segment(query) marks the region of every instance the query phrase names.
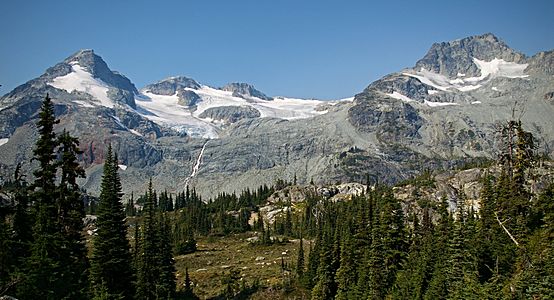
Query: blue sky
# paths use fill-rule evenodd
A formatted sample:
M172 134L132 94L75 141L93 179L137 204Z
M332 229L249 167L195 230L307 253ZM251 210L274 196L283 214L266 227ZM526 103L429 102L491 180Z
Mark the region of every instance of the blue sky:
M554 49L554 1L476 1L470 0L456 1L299 1L263 1L211 1L207 0L185 1L33 1L9 0L1 4L0 15L0 94L5 94L18 85L38 76L46 69L82 48L91 48L105 60L112 69L120 71L132 80L138 88L169 76L185 75L212 86L221 86L228 82L249 82L267 94L311 98L332 99L352 96L383 75L411 66L426 53L433 42L447 41L471 35L492 32L513 48L529 55L541 51Z

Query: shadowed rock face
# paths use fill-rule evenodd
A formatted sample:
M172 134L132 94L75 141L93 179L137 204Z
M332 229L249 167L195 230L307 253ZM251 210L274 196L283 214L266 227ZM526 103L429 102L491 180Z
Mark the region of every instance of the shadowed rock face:
M198 96L195 92L188 90L179 90L177 94L179 100L178 101L179 104L185 106L192 106L196 105L197 102L201 100L200 96Z
M221 88L221 89L225 91L229 91L233 93L231 94L236 97L246 98L249 97L255 97L264 100L273 100L273 98L267 96L263 93L256 89L252 85L245 83L230 83Z
M219 121L223 121L227 123L234 123L240 120L245 119L257 118L261 115L259 111L253 107L247 106L223 106L221 107L215 107L207 109L200 114L200 118L208 118Z
M448 168L474 157L494 157L496 149L495 125L512 118L512 108L525 112L521 117L525 127L539 139L540 151L554 154L554 110L552 52L542 52L528 59L512 50L492 35L483 35L446 43L435 44L426 56L415 65L454 78L458 72L466 73L466 77L481 75L472 58L489 61L495 58L528 64L524 78L493 77L482 82L479 88L465 92L454 89L440 92L419 79L403 74L416 71L410 69L388 75L372 83L352 101L326 105L328 113L307 119L287 120L260 117L260 112L251 107L225 106L206 109L200 116L228 123L217 132L220 138L211 140L192 138L146 119L128 105L117 105L113 108L85 105L74 102L92 103L92 96L82 92L69 93L55 88L47 83L72 71L71 63L77 62L94 76L109 84L109 97L117 103L126 104L135 91L134 87L125 83L122 76L110 71L91 51L82 51L49 69L43 75L20 86L0 99L0 138L9 138L8 142L0 146L0 181L9 178L18 162L24 162L23 170L30 174L33 166L29 163L36 134L36 116L46 92L54 99L57 117L61 120L57 130L65 128L80 139L84 153L82 157L88 176L83 185L92 193L98 193L105 146L110 142L120 157L119 163L128 167L120 171L125 192L143 192L150 176L157 189L166 189L171 192L183 190L185 180L205 197L224 191L229 192L274 183L276 179L292 180L295 173L299 182L330 183L352 181L364 182L367 174L375 181L392 183L412 175L426 168ZM177 95L180 104L194 109L201 85L192 79L184 77L173 77L148 86L142 90L161 95ZM230 84L225 89L240 97L271 99L247 84ZM190 178L197 161L199 166L194 178Z

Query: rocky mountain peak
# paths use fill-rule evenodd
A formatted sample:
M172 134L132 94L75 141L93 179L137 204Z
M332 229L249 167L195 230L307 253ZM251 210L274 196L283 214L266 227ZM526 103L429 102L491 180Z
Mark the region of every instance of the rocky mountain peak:
M64 60L63 64L71 66L77 64L81 67L86 69L94 77L101 80L109 85L119 89L138 94L138 91L132 82L126 77L118 72L110 70L106 62L91 49L83 49L78 51ZM57 65L53 68L59 67Z
M187 88L193 89L197 89L201 87L201 85L193 79L183 76L173 76L175 77L170 77L157 82L158 83L151 84L144 87L143 90L148 91L154 94L161 95L174 95L175 93L182 92Z
M475 59L490 61L496 58L511 62L521 63L526 59L525 55L513 50L501 40L491 33L472 36L448 42L434 43L423 58L416 63L415 69L419 71L423 68L430 71L444 75L450 78L454 78L460 75L471 77L480 75L480 70L474 62Z
M273 100L273 98L266 95L260 91L256 89L253 85L246 83L240 83L236 82L234 83L230 83L221 88L221 90L233 92L233 96L244 98L247 97L256 97L265 100Z

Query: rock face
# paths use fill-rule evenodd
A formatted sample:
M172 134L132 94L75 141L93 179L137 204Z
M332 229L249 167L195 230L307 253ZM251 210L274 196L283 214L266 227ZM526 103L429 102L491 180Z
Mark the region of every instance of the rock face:
M512 62L521 62L526 59L523 54L516 52L510 48L493 34L487 33L487 34L465 38L449 42L435 43L423 58L416 63L415 69L419 70L421 68L451 77L455 77L459 74L464 74L468 77L480 76L480 71L473 62L473 58L490 61L496 58Z
M193 79L182 76L177 77L171 77L163 80L156 83L145 86L143 90L153 93L153 94L169 96L177 94L179 100L179 104L186 106L193 106L201 99L195 92L187 89L197 89L202 86Z
M200 116L202 118L209 118L213 120L219 121L223 121L226 123L234 123L240 120L244 119L248 119L257 118L261 116L260 112L256 109L252 107L248 106L222 106L220 107L216 107L210 108L201 113Z
M204 199L223 191L232 192L265 184L272 185L278 178L291 181L295 174L300 185L313 180L317 185L341 182L365 182L367 174L371 181L394 183L418 173L423 169L450 168L474 157L495 157L497 149L495 130L499 124L512 118L514 108L520 115L525 129L532 132L539 141L539 151L554 154L554 116L552 51L540 53L528 58L511 49L491 34L487 34L433 45L429 53L413 67L388 75L370 84L351 101L325 104L326 114L311 114L309 118L273 118L264 109L281 101L267 102L270 98L247 84L229 84L223 91L207 87L187 77L174 77L143 87L143 94L166 101L168 109L183 109L177 117L190 116L182 126L206 125L207 118L223 124L210 139L194 137L156 120L164 116L164 121L171 122L174 111L160 112L158 107L151 107L150 116L140 111L149 98L141 96L127 78L108 69L107 65L90 50L81 51L49 69L41 76L22 85L0 98L0 181L10 178L17 163L22 161L24 170L29 174L34 167L30 162L36 131L35 123L42 99L48 92L54 100L56 115L61 120L57 130L67 129L81 140L82 159L89 177L82 183L90 193L98 193L105 147L110 142L126 167L120 171L125 192L143 192L150 176L156 188L176 192L184 190L186 184L194 186ZM88 92L54 87L51 83L57 78L74 73L77 64L87 79L105 90L110 105L101 105L96 96ZM229 92L246 100L230 97ZM219 107L210 107L217 102Z
M267 96L263 93L254 88L255 87L251 85L246 83L230 83L221 88L221 89L225 91L229 91L233 93L233 96L238 97L244 98L247 97L255 97L264 100L273 100L273 98Z

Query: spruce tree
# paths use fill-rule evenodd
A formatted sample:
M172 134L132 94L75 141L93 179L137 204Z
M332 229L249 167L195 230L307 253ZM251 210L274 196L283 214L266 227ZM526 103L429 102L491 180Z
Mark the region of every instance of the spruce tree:
M357 264L355 254L354 242L351 233L347 229L341 246L340 266L337 272L336 277L338 288L336 299L352 299L356 298L356 286L358 278L357 277Z
M65 273L62 265L64 252L63 250L64 244L58 220L58 215L56 199L56 187L55 183L57 166L55 152L57 141L53 126L58 122L55 118L53 105L48 94L43 101L38 121L39 133L39 138L33 151L33 160L37 160L39 164L38 168L33 172L35 180L31 187L31 197L34 202L35 222L33 229L33 242L30 248L31 255L24 262L22 283L18 287L18 294L20 298L29 299L39 297L50 299L58 299L68 296L71 292L65 284Z
M133 282L133 272L131 260L130 247L127 237L127 227L125 223L125 215L121 201L122 196L120 178L119 180L117 161L113 158L111 145L109 145L104 166L104 171L102 179L100 197L97 210L97 230L92 243L91 267L90 272L90 280L91 288L97 298L101 296L96 291L103 291L108 299L132 299L134 293Z
M60 146L58 150L60 160L59 165L61 169L61 179L58 188L58 213L59 223L62 231L64 246L64 264L68 269L65 283L73 292L69 297L74 299L81 298L85 298L88 292L87 271L88 267L87 252L84 238L82 234L84 227L83 219L85 215L83 202L81 196L81 192L76 179L85 177L84 169L77 163L77 155L83 154L78 147L79 141L64 130L58 140Z
M143 211L143 221L141 235L140 245L139 266L137 270L137 289L136 298L148 300L156 299L156 286L160 274L159 271L159 261L160 263L158 248L159 242L156 221L156 217L154 203L154 194L152 188L152 181L150 180L147 196Z
M304 255L303 242L303 238L301 234L300 238L298 255L297 259L296 270L297 275L300 280L303 276L304 272L304 265L305 265L304 261L305 259Z
M168 219L163 212L159 212L159 219L158 231L159 241L159 254L160 258L159 265L159 275L158 282L156 286L156 291L158 298L171 299L174 297L176 288L175 262L173 258L173 254L169 236L170 228Z

